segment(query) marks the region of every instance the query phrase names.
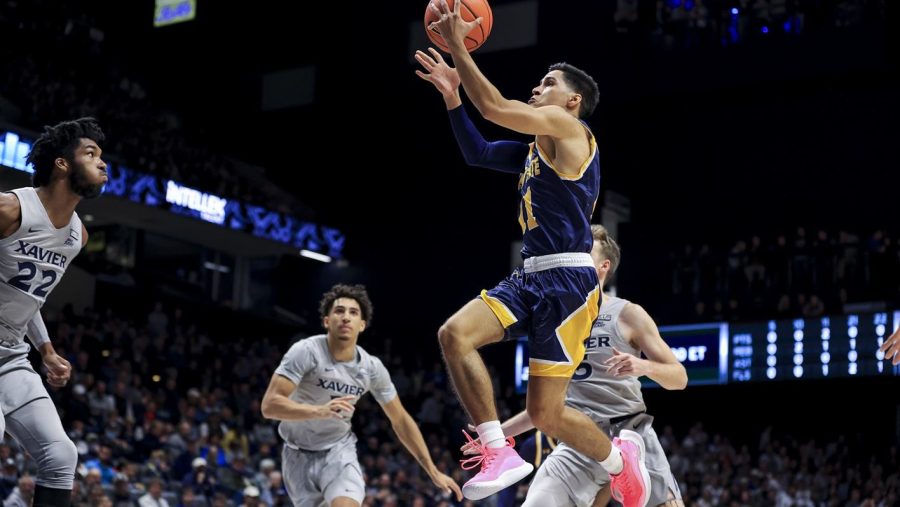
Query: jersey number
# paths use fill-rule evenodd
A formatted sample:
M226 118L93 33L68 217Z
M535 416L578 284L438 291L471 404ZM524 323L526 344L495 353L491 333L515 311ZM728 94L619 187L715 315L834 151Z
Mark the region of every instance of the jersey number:
M523 234L526 230L532 230L539 225L534 217L531 192L530 186L523 197L519 217L519 221Z
M57 272L52 270L45 270L41 271L42 283L32 290L32 281L39 270L33 262L19 262L18 265L20 274L9 279L8 283L12 286L17 288L27 293L31 293L42 298L46 297L49 289L54 283L57 277Z
M585 360L580 363L578 367L573 374L571 381L579 381L584 380L590 377L593 371L592 366Z

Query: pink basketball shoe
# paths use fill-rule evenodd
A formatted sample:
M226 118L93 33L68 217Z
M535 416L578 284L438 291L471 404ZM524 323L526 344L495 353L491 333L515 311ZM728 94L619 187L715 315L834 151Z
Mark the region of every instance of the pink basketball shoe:
M630 430L621 430L618 437L613 439L613 443L621 452L624 465L622 472L616 475L610 474L611 480L611 491L613 498L625 507L645 507L650 495L651 489L650 477L645 464L645 448L643 439L640 434Z
M479 500L494 494L507 487L516 483L531 473L534 469L533 465L524 461L514 449L514 438L508 437L505 447L497 448L490 448L475 440L464 430L463 432L468 441L467 445L474 447L477 455L461 461L461 467L465 470L471 470L480 464L481 470L462 486L463 496L471 500Z

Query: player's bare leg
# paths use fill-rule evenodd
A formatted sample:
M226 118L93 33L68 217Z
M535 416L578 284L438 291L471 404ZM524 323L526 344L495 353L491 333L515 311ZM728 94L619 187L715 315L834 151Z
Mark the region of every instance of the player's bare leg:
M601 488L598 492L594 500L592 507L607 507L611 499L611 494L609 485L608 484Z
M588 416L565 405L566 392L570 379L563 377L546 377L530 376L527 395L527 411L532 421L538 429L564 442L576 450L598 461L602 461L610 455L612 446L609 438Z
M438 336L451 379L462 404L475 425L498 419L491 379L478 349L489 344L498 342L504 337L504 330L498 319L482 299L474 299L449 318L439 331Z
M476 426L479 436L479 455L463 461L463 467L469 469L480 465L480 471L462 487L463 493L469 500L478 500L491 495L521 480L533 470L533 465L525 462L508 443L502 431L497 415L491 379L478 350L482 346L500 341L504 335L504 330L498 319L483 300L478 299L471 301L449 319L439 330L439 339L452 381L462 403Z

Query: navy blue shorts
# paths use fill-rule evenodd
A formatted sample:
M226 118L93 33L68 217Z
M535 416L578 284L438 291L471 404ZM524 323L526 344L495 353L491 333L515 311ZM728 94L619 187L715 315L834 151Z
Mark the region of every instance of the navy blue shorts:
M539 376L570 377L585 356L584 340L589 337L593 324L599 313L600 290L598 277L592 263L587 265L557 267L535 271L519 268L492 289L483 291L480 296L490 308L506 330L506 338L514 338L527 335L529 347L529 375Z

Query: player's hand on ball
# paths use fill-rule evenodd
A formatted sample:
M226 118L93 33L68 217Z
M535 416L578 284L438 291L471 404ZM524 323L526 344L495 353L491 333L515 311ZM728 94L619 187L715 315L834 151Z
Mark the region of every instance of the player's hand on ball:
M62 387L66 384L70 377L72 369L70 364L65 358L54 353L43 356L43 362L47 370L47 381L51 386L58 387Z
M323 418L336 419L350 419L355 411L355 407L351 402L356 397L352 396L346 396L333 399L323 406L324 410Z
M453 9L449 6L446 0L436 0L429 3L429 7L433 12L437 19L428 28L437 30L448 44L457 43L465 47L464 40L465 36L475 27L481 24L483 19L479 17L471 21L465 21L461 15L460 8L463 2L454 2Z
M442 491L449 494L452 491L455 495L458 502L463 501L463 496L459 485L450 477L440 472L436 471L432 477L433 483Z

